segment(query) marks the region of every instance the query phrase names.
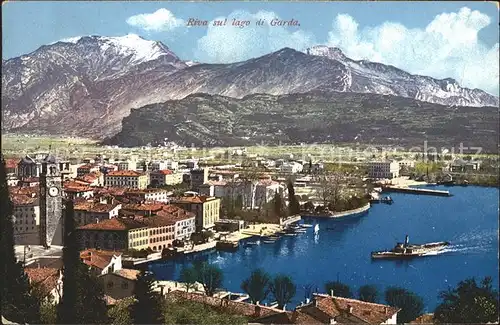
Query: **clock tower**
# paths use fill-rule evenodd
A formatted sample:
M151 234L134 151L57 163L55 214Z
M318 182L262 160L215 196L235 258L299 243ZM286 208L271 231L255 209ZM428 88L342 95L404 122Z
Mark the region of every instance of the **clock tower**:
M60 172L58 163L53 155L48 154L42 162L42 169L40 175L40 230L40 238L41 244L45 247L49 247L52 245L63 246L63 223L62 212L63 208L62 191L62 176Z

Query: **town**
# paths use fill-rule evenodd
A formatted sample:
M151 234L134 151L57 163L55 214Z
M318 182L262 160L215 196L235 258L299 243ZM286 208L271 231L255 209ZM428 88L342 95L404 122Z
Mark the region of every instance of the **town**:
M233 251L238 249L240 240L245 247L253 243L244 240L259 238L265 243L273 243L280 234L296 235L301 227L295 225L305 215L327 218L338 218L367 211L371 204L383 201L377 187L389 190L411 191L408 185L423 184L430 180L428 172L417 174L415 166L421 163L415 159L371 160L345 166L320 161L293 159L292 154L285 157L247 157L245 147L230 152L244 162L231 165L208 164L199 159L176 161L171 159L150 161L136 157L120 160L107 158L102 154L76 162L68 157L57 157L48 152L40 152L6 160L6 179L13 208L13 228L17 259L22 262L29 279L44 286L44 295L49 295L51 303L57 303L62 296L62 284L65 202L71 200L76 241L81 259L102 282L106 299L110 308L134 295L134 287L141 272L150 263L210 250ZM155 290L168 297L216 306L226 303L242 309L238 315L257 323L274 323L283 318L289 323L305 323L311 321L324 321L306 310L318 308L333 321L344 322L354 319L367 323L396 323L399 308L332 295L333 300L319 292L313 294L291 313L278 302L252 307L252 299L247 293L237 294L214 288L208 289L196 281L191 285L184 282L155 280ZM440 182L447 184L453 183L453 175L481 170L481 161L457 158L444 165ZM328 307L331 303L374 315L362 318L357 312L344 313L343 309Z

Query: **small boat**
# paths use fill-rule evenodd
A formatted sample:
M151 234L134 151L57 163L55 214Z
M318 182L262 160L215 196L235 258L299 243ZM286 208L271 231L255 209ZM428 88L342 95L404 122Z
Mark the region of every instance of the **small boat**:
M258 245L258 242L247 242L246 241L245 246L251 246Z
M300 224L299 226L303 228L310 228L314 226L311 224Z
M371 252L371 259L400 259L417 257L424 256L429 253L437 252L442 250L451 243L445 241L441 242L437 242L424 244L409 244L409 238L407 234L404 243L397 243L395 247L392 250L386 251Z
M294 231L297 233L305 233L308 231L305 229L298 229Z
M266 244L274 243L277 241L275 240L263 240L262 242Z
M285 234L285 236L296 236L299 234L295 233L289 233Z
M319 224L316 224L314 227L314 232L316 235L319 231Z
M218 241L216 244L216 249L219 250L224 251L228 251L233 252L238 250L239 244L238 242L226 241Z

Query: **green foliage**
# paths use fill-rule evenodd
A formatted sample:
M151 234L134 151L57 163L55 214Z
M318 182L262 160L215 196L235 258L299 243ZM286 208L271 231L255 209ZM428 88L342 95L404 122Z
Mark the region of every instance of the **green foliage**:
M456 288L446 290L441 292L439 296L442 300L441 304L436 309L434 315L435 319L442 323L479 323L498 322L499 309L498 292L492 286L492 281L491 277L485 277L478 286L474 278L470 278L460 282Z
M0 255L2 280L1 303L1 314L11 321L22 323L35 323L39 322L39 308L40 302L32 292L28 277L24 272L23 263L17 261L14 251L14 237L12 216L13 214L13 206L9 194L6 177L5 162L2 155L0 170L0 200L1 204L0 215L0 225L2 233L0 240Z
M62 324L83 324L87 323L96 324L108 323L107 312L107 307L104 298L104 291L101 283L97 278L81 260L75 236L74 211L73 201L69 200L65 202L65 214L64 218L65 230L65 245L63 249L63 261L64 265L63 280L63 296L57 308L57 323ZM92 305L92 308L87 307Z
M256 269L251 273L250 277L242 281L241 288L244 292L248 294L252 303L255 303L263 301L266 299L270 291L269 287L270 281L270 277L266 272L261 269Z
M206 262L202 262L200 263L195 263L193 267L196 275L196 280L202 284L204 288L205 292L208 296L213 296L216 290L222 286L223 280L223 272L218 266L209 264Z
M422 314L424 307L423 299L419 296L414 293L403 288L397 287L388 287L385 292L385 299L388 304L395 307L401 308L401 311L398 313L397 320L398 323L407 323L415 319Z
M363 301L377 303L379 294L376 286L372 285L364 285L359 288L358 295L360 300Z
M290 277L286 275L282 274L277 274L271 282L269 287L272 294L274 298L278 304L278 308L282 309L285 305L290 302L296 293L296 286Z
M216 324L227 325L244 325L248 324L248 321L244 316L234 315L228 310L224 310L223 307L217 308L210 307L201 303L188 301L184 301L182 302L166 302L164 313L164 324L168 325L187 324L210 325Z
M332 290L333 291L333 295L339 297L350 298L354 297L349 286L339 281L331 281L326 283L325 284L325 289L328 294L331 294Z
M135 300L131 307L131 315L134 324L163 324L163 319L161 303L162 303L162 298L159 293L153 291L154 287L154 278L152 273L148 271L143 271L138 277L134 289L134 294Z
M192 267L184 267L181 271L180 275L180 279L179 281L183 283L184 287L186 288L186 292L189 292L192 288L193 290L196 288L197 274L196 270Z
M283 212L284 204L283 200L280 194L279 193L275 193L273 200L273 212L275 216L275 217L279 218L283 216Z
M116 305L112 307L108 310L108 316L111 325L133 325L133 320L130 313L130 308L134 301L135 297L128 297L118 301Z
M238 194L235 200L234 205L234 206L236 210L242 210L243 208L243 197L240 193L239 196Z
M57 318L57 306L51 301L43 301L40 306L40 324L56 324Z
M295 197L295 192L292 181L290 179L287 184L289 203L289 207L288 205L289 210L289 214L290 216L295 215L300 213L300 207L299 200L298 202L296 195Z

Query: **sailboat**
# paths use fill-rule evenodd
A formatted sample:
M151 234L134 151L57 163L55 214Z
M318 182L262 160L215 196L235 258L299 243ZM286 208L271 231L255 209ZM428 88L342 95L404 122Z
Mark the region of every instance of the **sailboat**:
M316 235L319 231L319 224L315 224L314 228L314 232Z

